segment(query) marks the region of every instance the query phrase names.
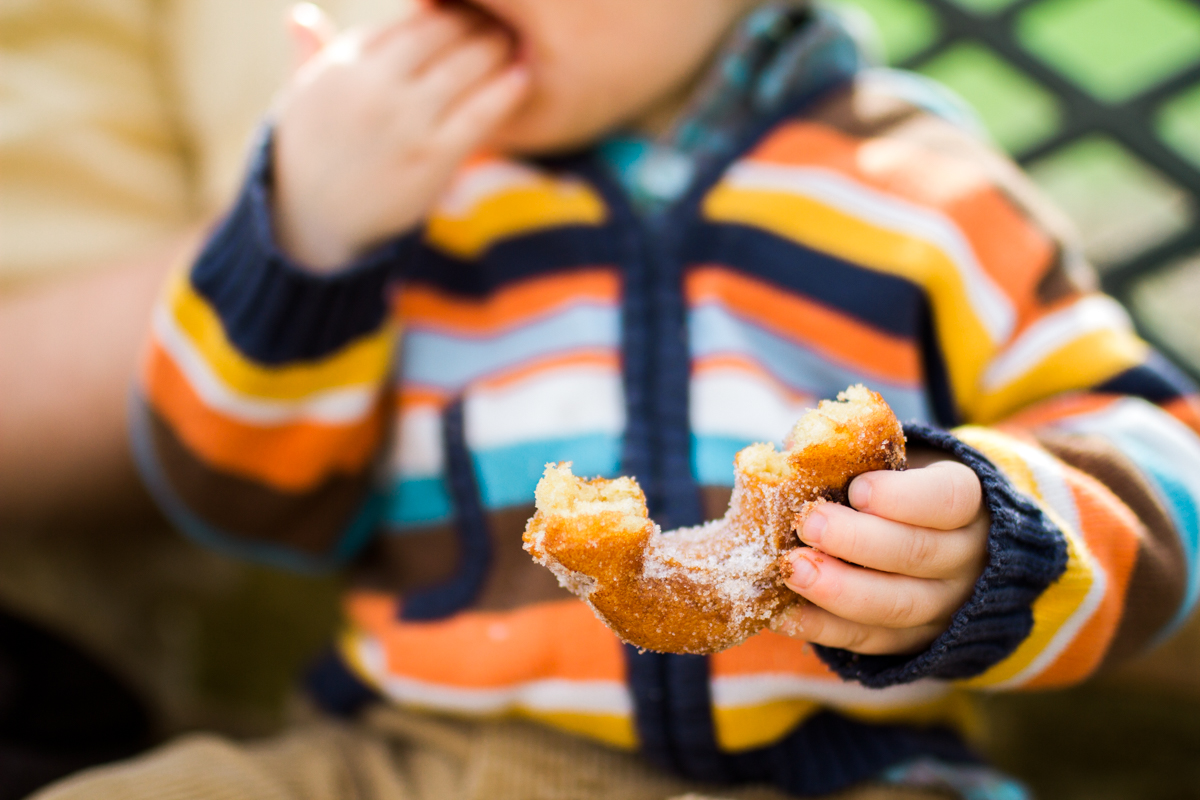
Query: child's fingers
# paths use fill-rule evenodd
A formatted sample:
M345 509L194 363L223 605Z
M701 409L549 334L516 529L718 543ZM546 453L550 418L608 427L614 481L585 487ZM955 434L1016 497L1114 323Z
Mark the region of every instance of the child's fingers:
M497 72L511 56L511 42L501 34L490 34L474 38L453 49L440 60L428 68L418 79L414 87L430 108L435 109L435 118L439 117L461 97L490 75Z
M904 629L896 629L867 625L847 620L815 605L801 602L773 618L770 623L771 629L778 633L820 645L848 650L866 655L914 653L926 648L940 633L940 628L933 626Z
M385 26L374 33L364 44L364 50L373 52L389 62L389 69L396 74L405 75L418 74L436 62L441 55L470 36L479 27L478 20L463 14L450 14L434 10L419 10L412 15Z
M960 597L963 587L952 581L930 580L881 572L848 564L830 555L808 548L800 548L791 555L792 574L786 581L787 586L808 600L840 617L863 624L891 628L903 628L929 625L945 618L948 610L958 607L965 597Z
M971 528L948 531L937 530L896 522L832 503L823 503L812 509L797 532L801 541L825 553L854 564L880 571L930 579L950 579L960 575L977 561L984 547L981 537Z
M287 22L294 49L294 68L298 69L324 48L336 35L336 28L327 14L313 3L303 2L290 7Z
M528 69L517 63L488 81L476 91L469 94L447 112L442 121L438 134L443 145L451 151L466 156L482 144L501 121L511 114L527 93L529 85Z
M969 525L981 512L982 493L979 479L969 467L954 461L938 461L926 467L902 471L881 471L866 473L855 478L849 489L849 501L855 509L896 521L945 531Z

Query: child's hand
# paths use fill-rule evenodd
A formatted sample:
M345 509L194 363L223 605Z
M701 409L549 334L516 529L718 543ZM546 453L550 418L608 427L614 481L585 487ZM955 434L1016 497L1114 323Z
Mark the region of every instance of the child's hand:
M968 598L985 565L990 517L983 503L980 482L972 469L932 451L910 452L907 472L869 472L854 479L848 492L853 509L828 502L809 515L797 535L811 548L801 548L791 555L794 572L787 585L810 602L797 605L772 620L773 630L819 644L865 654L900 654L920 652L946 630L954 613Z
M308 267L326 272L347 264L366 250L418 224L461 164L519 104L528 89L527 71L515 62L514 44L505 30L475 14L451 8L424 8L402 20L372 31L350 31L321 48L316 24L306 25L297 14L292 24L299 46L320 50L300 68L278 106L275 137L273 215L282 249Z

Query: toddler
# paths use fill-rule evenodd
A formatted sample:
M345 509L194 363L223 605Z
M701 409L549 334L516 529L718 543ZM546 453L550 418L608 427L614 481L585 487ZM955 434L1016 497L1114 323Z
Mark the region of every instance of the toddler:
M917 797L948 790L969 797L1021 797L1021 789L982 768L959 734L970 721L964 691L1066 686L1159 639L1181 622L1197 600L1200 423L1194 387L1135 336L1121 307L1095 291L1076 247L1018 170L979 139L952 99L916 77L867 68L837 18L808 4L741 0L480 0L424 6L390 25L331 37L310 9L297 16L296 35L311 55L279 100L237 202L192 267L172 283L156 314L134 416L135 444L146 481L178 526L201 541L294 569L352 565L344 634L308 680L316 704L355 723L319 722L271 743L240 748L216 739L197 740L50 792L174 786L175 796L310 797L416 797L666 797L718 783L726 796ZM858 477L848 507L828 505L805 522L790 585L804 600L746 643L708 658L639 652L622 644L520 548L537 480L546 462L573 461L575 474L636 476L664 530L722 516L731 491L733 453L750 442L778 440L806 407L858 381L882 393L906 424L911 469Z

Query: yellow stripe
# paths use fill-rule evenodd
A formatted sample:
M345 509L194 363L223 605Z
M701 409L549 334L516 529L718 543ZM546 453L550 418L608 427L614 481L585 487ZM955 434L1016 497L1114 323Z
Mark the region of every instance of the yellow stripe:
M574 224L585 225L599 225L605 221L607 212L603 201L585 185L547 180L540 185L501 192L478 203L467 216L461 218L440 214L433 215L427 223L426 237L429 244L460 258L474 258L498 240L538 229Z
M1073 530L1047 506L1037 489L1033 473L1002 435L982 428L964 427L953 431L961 440L984 453L1013 483L1020 491L1033 498L1065 535L1068 549L1068 560L1065 572L1035 600L1032 609L1034 623L1030 634L1011 655L977 677L963 682L967 687L984 688L1010 679L1026 668L1046 647L1064 623L1071 618L1086 598L1094 580L1092 572L1080 555L1082 545L1079 532Z
M515 715L540 722L574 734L581 735L601 741L612 746L626 750L634 750L637 746L637 740L634 724L631 717L619 715L606 715L571 712L550 712L518 710Z
M775 742L822 708L820 704L808 699L796 698L738 707L714 707L713 712L716 737L720 748L727 751L740 751L762 746Z
M721 184L706 197L704 207L705 216L718 221L735 222L765 229L810 248L883 273L900 276L923 287L934 302L939 341L947 358L954 395L969 418L976 418L978 372L995 351L987 331L973 313L963 281L951 259L934 244L918 238L887 230L808 198L790 193L742 189Z
M322 391L375 384L383 380L387 374L397 333L393 325L385 324L379 332L359 339L335 354L321 361L273 367L259 365L242 355L228 339L221 320L204 299L194 291L185 273L180 273L173 280L168 290L167 302L175 323L226 386L238 393L270 400L299 400Z
M1043 360L1035 367L997 392L985 394L981 399L973 420L985 424L997 421L1036 401L1068 391L1092 387L1144 362L1149 350L1145 343L1129 332L1102 328L1072 341Z

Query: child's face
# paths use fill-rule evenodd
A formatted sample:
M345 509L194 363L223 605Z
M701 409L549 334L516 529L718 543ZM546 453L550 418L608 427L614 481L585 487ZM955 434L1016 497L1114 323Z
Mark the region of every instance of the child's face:
M494 137L493 145L503 150L522 153L560 151L588 143L617 126L632 126L654 131L669 123L727 29L754 0L467 0L454 0L453 4L478 8L510 30L516 39L518 56L528 64L532 79L530 96Z

